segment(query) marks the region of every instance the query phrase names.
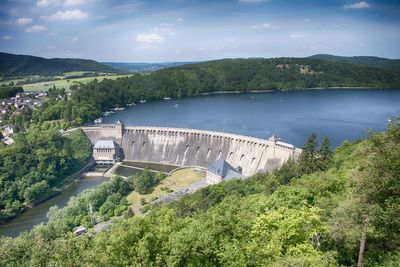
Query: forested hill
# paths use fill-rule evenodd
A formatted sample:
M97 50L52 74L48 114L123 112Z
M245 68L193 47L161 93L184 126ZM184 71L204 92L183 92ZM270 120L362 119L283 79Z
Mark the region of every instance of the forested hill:
M159 70L148 75L130 77L122 82L129 88L145 91L149 94L159 94L171 96L189 96L212 91L238 91L261 90L291 90L320 87L364 87L387 88L400 88L400 73L358 65L307 58L274 58L270 59L227 59L197 63ZM123 81L114 81L115 85Z
M355 56L351 57L337 56L326 54L318 54L310 57L310 58L319 59L336 62L341 62L346 63L363 65L372 67L385 69L400 72L400 59L392 59L376 57L368 56Z
M112 72L113 73L120 72L120 70L97 62L92 60L67 58L56 58L48 59L40 57L25 55L17 55L0 52L0 76L8 77L13 76L36 75L48 76L61 75L65 72L78 71Z

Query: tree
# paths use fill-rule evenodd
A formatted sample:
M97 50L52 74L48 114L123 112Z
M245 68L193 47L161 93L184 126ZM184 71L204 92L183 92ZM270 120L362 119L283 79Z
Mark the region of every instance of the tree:
M354 151L359 153L358 167L351 172L350 187L345 200L334 210L332 218L332 235L339 247L342 257L352 260L349 262L344 261L345 264L353 264L357 261L357 266L363 266L366 258L374 260L382 257L382 252L392 252L398 250L400 246L400 199L399 195L400 189L400 149L400 125L390 125L386 133L371 133L366 141L360 145L361 149Z
M24 197L26 202L29 203L34 201L42 197L47 196L45 195L49 193L49 186L47 182L48 181L43 180L43 181L36 183L33 186L29 187L25 190Z
M364 230L360 245L360 255L359 266L362 266L363 259L362 255L364 251L368 228L372 227L375 238L381 241L385 250L390 251L400 247L400 199L399 195L400 189L400 124L390 124L387 133L371 133L367 140L366 147L366 151L370 156L361 161L360 171L358 176L355 180L355 191L360 197L362 206L366 206L370 207L363 213L363 220Z
M323 258L319 251L320 247L320 241L321 235L325 233L328 229L321 218L321 209L314 207L309 208L304 206L299 209L290 209L282 206L275 211L268 212L257 217L253 225L251 232L252 239L250 244L248 253L252 255L253 264L258 265L270 265L278 259L296 255L303 254L304 261L308 262L307 255L311 262L319 260ZM312 265L310 263L305 265Z
M330 146L330 142L328 138L326 137L325 136L318 152L318 158L319 166L320 170L325 170L328 168L332 161L332 152Z
M154 183L154 178L151 172L146 168L145 168L143 172L140 176L137 177L135 185L135 191L139 193L140 194L146 194Z
M66 122L70 122L72 119L72 102L67 100L66 101L66 106L64 114L64 119Z
M295 160L294 160L291 158L286 162L277 170L273 172L277 178L279 182L283 184L287 184L295 177L299 177L299 170L298 165Z
M309 174L317 170L318 170L317 162L316 157L317 141L317 137L315 133L312 133L308 139L305 143L303 147L302 152L299 158L299 169L301 174Z

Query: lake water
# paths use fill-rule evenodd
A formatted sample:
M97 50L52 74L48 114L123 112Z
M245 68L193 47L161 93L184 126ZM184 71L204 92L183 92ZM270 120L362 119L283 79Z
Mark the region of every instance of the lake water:
M21 232L26 231L32 229L36 225L42 223L46 223L48 220L46 216L49 208L56 205L60 208L66 206L67 203L72 196L76 196L80 193L86 189L98 186L100 184L105 181L108 181L108 178L100 177L85 177L76 182L56 196L30 209L18 216L12 220L0 226L0 235L15 237L19 235Z
M286 92L213 95L179 99L166 100L136 105L104 118L103 123L111 123L119 119L127 125L141 125L192 128L228 132L262 138L267 138L276 133L285 141L301 147L308 136L313 132L317 133L318 138L329 137L333 146L338 146L345 140L352 141L366 136L368 128L379 131L386 129L388 119L396 115L400 116L400 89L385 90L357 89L338 89L336 90L313 90L297 92Z

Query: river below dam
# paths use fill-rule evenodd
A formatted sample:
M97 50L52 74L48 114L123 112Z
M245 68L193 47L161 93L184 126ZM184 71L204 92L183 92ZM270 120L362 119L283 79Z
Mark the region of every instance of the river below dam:
M320 139L327 135L330 139L332 145L336 147L346 140L353 141L366 136L369 128L376 131L385 130L389 118L400 115L400 89L385 90L359 89L331 89L329 90L314 90L289 92L230 94L223 94L157 101L133 106L104 118L103 123L112 123L117 120L122 120L127 126L160 126L190 128L226 132L251 136L261 138L267 138L276 133L286 142L301 147L308 136L314 131ZM31 229L34 225L47 222L46 214L49 208L55 205L61 207L65 206L71 196L76 196L85 189L94 187L108 179L91 177L81 179L55 197L29 210L7 223L0 226L0 235L17 236L20 232Z
M48 221L47 217L47 213L49 208L56 205L61 208L67 205L70 198L77 195L86 189L95 187L105 181L108 181L108 178L102 177L84 177L74 183L59 194L40 204L26 211L10 221L0 226L0 235L15 237L19 235L23 231L31 230L34 226Z

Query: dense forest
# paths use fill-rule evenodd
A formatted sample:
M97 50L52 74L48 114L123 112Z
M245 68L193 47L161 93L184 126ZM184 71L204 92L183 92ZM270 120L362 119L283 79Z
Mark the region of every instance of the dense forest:
M379 68L400 72L400 59L391 59L378 57L368 56L357 56L349 57L341 56L337 56L325 54L319 54L311 56L310 57L310 58L326 60L336 62L340 62L354 64L363 65L376 68Z
M112 73L121 72L117 69L97 62L92 60L83 59L61 58L56 58L48 59L40 57L24 55L17 55L0 52L0 77L9 77L33 75L49 76L60 75L66 72L79 71L92 71Z
M77 238L70 231L88 215L86 206L89 200L99 210L104 206L112 206L116 210L125 205L121 197L129 186L121 179L117 178L97 190L91 190L72 200L65 209L52 209L49 215L51 222L47 225L39 225L34 230L15 238L0 238L0 266L353 266L362 260L365 266L397 266L400 259L400 179L400 125L398 120L392 120L385 133L370 133L368 139L353 143L345 142L331 154L327 138L318 147L316 135L312 134L303 147L304 152L297 162L290 161L280 169L270 173L258 174L246 180L234 180L207 187L176 202L153 207L144 215L125 215L125 219L115 223L109 228L97 234L89 233ZM108 189L109 197L104 196Z
M59 131L61 125L56 122L47 122L40 125L32 125L26 133L20 132L14 136L15 144L11 146L6 146L0 142L0 222L20 212L23 207L29 205L54 193L54 189L63 184L65 178L82 168L89 160L91 156L91 145L83 132L79 130L68 135L62 135Z

